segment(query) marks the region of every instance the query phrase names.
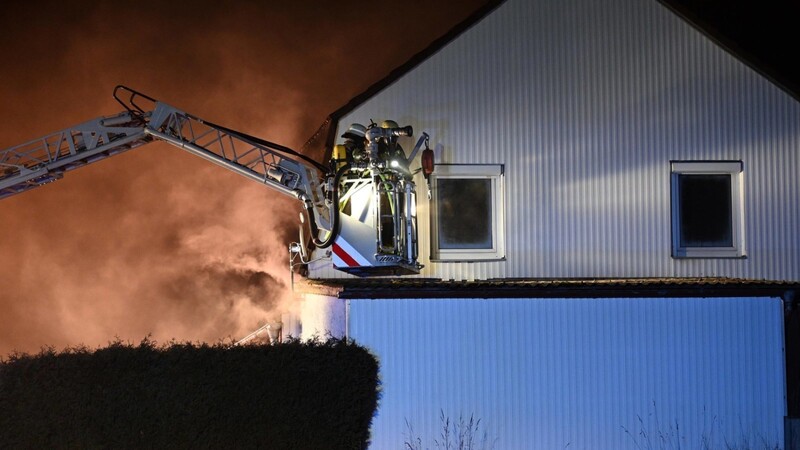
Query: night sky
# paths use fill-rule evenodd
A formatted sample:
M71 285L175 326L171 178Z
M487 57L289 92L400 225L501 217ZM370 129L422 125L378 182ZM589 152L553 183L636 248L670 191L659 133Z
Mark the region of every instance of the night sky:
M288 293L286 244L295 237L299 203L163 143L155 143L67 174L61 181L0 202L0 356L14 350L35 351L45 345L102 345L116 337L136 341L151 333L156 340L215 340L244 335L284 306ZM328 115L457 24L486 1L468 0L447 6L422 0L398 3L297 1L293 2L203 2L177 1L102 2L14 1L5 4L0 26L4 68L0 73L0 149L12 146L101 115L113 115L121 109L110 96L114 85L125 84L203 118L295 148L301 148ZM721 1L680 0L679 10L700 22L723 44L741 49L752 61L762 61L770 74L787 86L797 87L798 71L787 67L786 44L800 42L790 22L799 7L760 2L759 9Z
M663 0L688 18L721 44L741 57L758 70L794 94L795 98L800 98L800 64L796 63L797 46L800 42L800 29L797 25L797 21L800 16L800 2L792 0L767 0L757 1L731 0Z

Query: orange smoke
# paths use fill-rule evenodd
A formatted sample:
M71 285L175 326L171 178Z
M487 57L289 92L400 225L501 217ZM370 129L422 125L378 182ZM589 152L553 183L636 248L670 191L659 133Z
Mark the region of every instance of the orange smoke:
M149 333L157 340L213 341L242 336L290 306L286 244L295 237L300 203L160 142L68 173L63 180L0 202L0 353L38 350L41 346L102 345L116 337L137 342ZM437 38L484 2L472 0L446 8L425 2L404 3L402 12L391 5L374 6L369 2L242 2L148 1L131 3L32 1L7 4L0 21L5 68L0 74L0 149L14 145L92 118L121 111L110 95L114 86L122 83L206 119L298 149L331 112Z

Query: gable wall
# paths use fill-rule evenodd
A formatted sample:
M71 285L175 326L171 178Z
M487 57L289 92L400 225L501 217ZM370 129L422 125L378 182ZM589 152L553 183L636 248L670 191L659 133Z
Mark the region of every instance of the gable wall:
M423 178L417 179L421 263L427 265L420 276L450 279L480 279L510 277L610 277L719 276L800 280L800 190L794 174L800 164L800 104L722 49L656 1L638 0L546 0L526 1L508 0L491 14L406 75L340 120L340 130L351 123L390 118L431 134L438 163L500 163L505 165L506 261L476 263L438 263L427 261L430 251L428 208ZM677 260L670 257L670 160L720 160L743 160L746 259L711 259ZM311 267L311 276L327 278L344 276L323 262Z

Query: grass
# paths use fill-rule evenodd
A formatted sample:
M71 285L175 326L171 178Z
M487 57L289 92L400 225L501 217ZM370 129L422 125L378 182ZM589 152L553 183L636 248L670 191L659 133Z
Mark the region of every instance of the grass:
M678 421L670 422L665 426L659 419L655 402L653 404L654 411L652 415L655 422L655 428L648 428L640 415L637 415L638 431L633 432L625 427L621 427L624 432L630 439L637 450L691 450L695 449L702 450L777 450L781 449L780 443L770 443L763 437L754 440L742 432L742 437L735 441L731 441L726 437L722 437L722 444L717 444L714 431L717 417L712 418L710 426L707 430L705 422L699 441L695 445L685 442L685 437L681 435L681 429Z
M624 426L620 427L630 440L636 450L779 450L783 447L777 442L770 442L764 437L743 432L737 440L716 436L717 416L712 417L709 424L704 420L702 431L696 442L687 442L679 422L676 420L665 423L660 421L654 401L652 414L648 414L650 425L638 414L636 429L630 430ZM425 444L408 419L405 420L406 429L403 450L493 450L498 439L490 439L489 434L482 427L481 419L476 419L472 413L467 417L459 415L457 420L452 419L441 409L439 419L440 424L438 436L432 440L432 446ZM707 417L704 410L703 416Z
M439 450L493 450L497 439L490 440L488 433L481 429L481 419L476 419L472 413L467 419L461 413L457 420L453 420L440 409L440 429L438 438L433 440L434 449ZM406 437L404 443L404 450L430 450L431 447L424 446L421 438L415 432L411 423L406 418Z

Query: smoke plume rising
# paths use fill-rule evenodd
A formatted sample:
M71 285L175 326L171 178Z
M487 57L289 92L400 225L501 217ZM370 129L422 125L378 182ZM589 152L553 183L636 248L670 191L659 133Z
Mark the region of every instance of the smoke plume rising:
M33 352L46 345L100 345L116 338L137 341L150 334L157 340L215 341L229 337L240 337L291 305L286 246L296 233L300 203L163 143L155 143L66 174L61 181L0 201L0 356L15 350ZM404 3L402 12L390 5L377 6L367 2L158 2L69 2L47 1L10 2L0 19L0 40L5 63L0 78L0 148L9 147L87 120L121 111L110 95L114 86L122 83L206 119L298 149L330 113L466 17L483 2L473 0L446 7L419 1Z

